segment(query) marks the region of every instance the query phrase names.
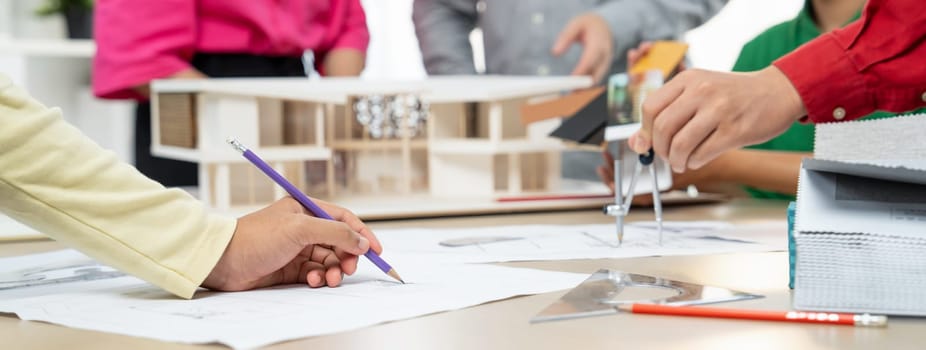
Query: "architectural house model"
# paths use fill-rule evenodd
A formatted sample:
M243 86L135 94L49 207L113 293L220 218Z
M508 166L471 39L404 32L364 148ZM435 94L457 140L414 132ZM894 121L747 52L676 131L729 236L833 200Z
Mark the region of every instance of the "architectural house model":
M560 121L523 124L520 117L522 105L529 100L543 99L592 85L590 78L576 77L447 76L415 81L367 81L355 78L328 78L313 80L294 78L181 80L164 80L153 83L152 152L158 156L199 163L199 196L206 204L225 212L265 205L286 194L226 144L227 137L236 137L309 195L348 207L364 217L388 217L561 208L598 207L607 200L608 189L599 183L578 188L566 188L560 176L562 142L547 135ZM549 201L530 200L557 194L584 198Z

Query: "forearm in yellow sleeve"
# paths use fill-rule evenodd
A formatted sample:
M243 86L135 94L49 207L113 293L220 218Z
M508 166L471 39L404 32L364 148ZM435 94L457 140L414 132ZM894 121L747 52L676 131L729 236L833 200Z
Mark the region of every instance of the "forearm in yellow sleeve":
M7 77L0 75L0 211L102 262L139 277L181 297L190 298L220 258L235 229L235 220L209 214L199 201L179 189L167 189L142 175L133 167L117 160L112 152L104 150L62 119L59 110L46 108L10 82Z

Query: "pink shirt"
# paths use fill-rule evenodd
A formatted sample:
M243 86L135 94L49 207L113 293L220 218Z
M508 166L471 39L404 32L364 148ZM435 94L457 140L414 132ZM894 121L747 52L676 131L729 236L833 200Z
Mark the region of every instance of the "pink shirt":
M94 34L97 45L97 53L93 60L93 90L95 95L104 98L142 98L132 88L186 69L194 53L243 53L276 56L299 56L306 50L314 50L316 62L321 62L327 53L336 49L354 49L365 52L369 39L364 12L358 0L96 0Z

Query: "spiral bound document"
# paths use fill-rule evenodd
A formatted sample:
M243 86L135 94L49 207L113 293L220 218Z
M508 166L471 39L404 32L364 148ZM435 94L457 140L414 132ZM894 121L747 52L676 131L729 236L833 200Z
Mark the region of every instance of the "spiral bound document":
M926 244L926 139L921 136L926 129L926 114L879 120L825 125L817 129L814 159L805 159L800 174L794 233L795 255L794 308L801 310L812 310L920 316L926 316Z

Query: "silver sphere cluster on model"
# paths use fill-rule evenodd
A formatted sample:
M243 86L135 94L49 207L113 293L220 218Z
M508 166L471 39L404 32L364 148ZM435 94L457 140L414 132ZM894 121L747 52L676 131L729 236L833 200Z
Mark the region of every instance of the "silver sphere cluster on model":
M358 97L352 105L358 122L365 127L370 136L375 139L390 138L413 137L423 134L429 111L429 105L416 95L406 94L388 95L374 94L372 95Z

